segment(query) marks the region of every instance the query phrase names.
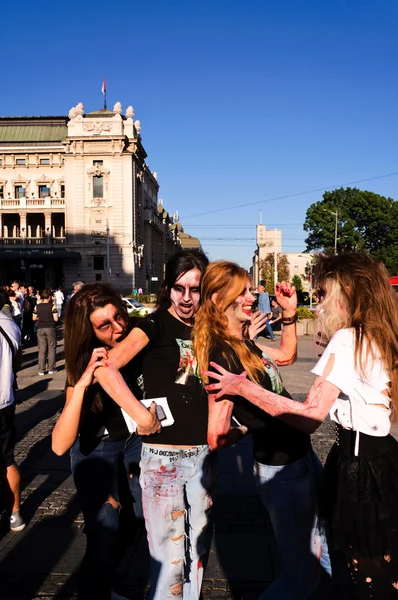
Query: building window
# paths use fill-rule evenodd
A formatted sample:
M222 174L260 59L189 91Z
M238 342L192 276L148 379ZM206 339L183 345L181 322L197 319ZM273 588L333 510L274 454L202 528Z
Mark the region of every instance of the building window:
M93 160L93 166L103 166L103 160Z
M4 188L1 184L0 187L0 199L4 199Z
M60 189L60 194L61 198L65 198L65 185L63 184L61 184Z
M94 256L93 259L93 269L96 271L103 271L105 267L105 260L104 256Z
M95 274L95 278L96 282L100 282L102 278L102 275L100 273L96 273L98 274Z
M94 176L93 179L93 197L96 198L103 198L103 177L101 176Z
M51 196L50 195L50 188L46 185L39 185L38 190L39 188L39 198L43 198Z
M16 185L15 188L15 198L18 199L26 196L26 188L21 185Z
M49 165L50 163L50 159L48 158L40 158L40 165Z
M298 264L294 264L294 268L297 269L298 269L299 265Z
M26 163L26 162L25 158L17 158L16 160L16 164L19 165L25 165Z
M2 165L3 164L2 159L1 157L0 159L0 165Z

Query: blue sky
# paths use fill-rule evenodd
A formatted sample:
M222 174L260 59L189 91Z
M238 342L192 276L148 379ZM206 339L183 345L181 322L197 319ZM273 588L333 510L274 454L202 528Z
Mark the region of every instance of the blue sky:
M396 151L398 136L397 112L398 4L395 0L150 0L105 2L101 0L22 0L2 5L2 89L0 115L63 115L81 100L87 112L102 107L101 83L107 77L108 107L120 100L124 109L131 103L142 126L142 136L150 168L159 174L160 194L169 213L178 210L184 230L200 238L211 259L227 258L249 268L255 245L255 226L259 221L259 208L263 209L263 222L271 228L282 227L284 252L303 251L305 234L302 228L308 206L322 197L322 192L307 193L280 200L271 199L397 172ZM398 199L398 175L356 184L361 188Z

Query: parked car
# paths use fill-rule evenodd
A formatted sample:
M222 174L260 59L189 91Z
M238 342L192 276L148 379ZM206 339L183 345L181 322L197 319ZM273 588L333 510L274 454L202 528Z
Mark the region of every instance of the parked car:
M122 300L126 307L128 311L128 312L135 311L139 311L139 312L141 316L145 316L150 313L154 312L155 308L147 307L146 307L138 301L133 298L122 297Z
M394 291L398 293L398 276L394 276L390 278L390 283L392 286L394 290Z

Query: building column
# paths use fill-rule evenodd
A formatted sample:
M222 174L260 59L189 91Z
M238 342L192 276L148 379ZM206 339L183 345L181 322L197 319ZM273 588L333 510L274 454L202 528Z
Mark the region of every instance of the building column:
M51 245L51 234L52 236L51 227L51 212L46 212L44 213L45 219L45 241L46 245Z
M26 243L27 231L27 217L26 212L21 212L19 213L20 223L20 234L22 242L22 243ZM9 234L10 236L10 231Z
M2 236L3 231L2 226L3 226L2 219L2 213L0 213L0 239L2 239L3 235Z

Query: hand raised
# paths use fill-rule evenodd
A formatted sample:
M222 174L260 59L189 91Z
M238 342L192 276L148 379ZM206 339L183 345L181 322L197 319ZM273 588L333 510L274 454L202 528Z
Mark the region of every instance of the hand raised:
M265 326L265 323L267 319L268 315L259 311L258 311L253 315L248 331L249 335L249 339L252 340L256 338L256 337Z
M85 370L77 383L81 387L87 388L94 382L95 376L95 372L98 367L106 367L106 361L108 354L107 348L100 347L102 348L95 348L92 353L90 360Z
M275 293L277 303L281 306L283 310L290 310L295 311L297 307L297 296L295 287L288 282L283 281L276 284Z

